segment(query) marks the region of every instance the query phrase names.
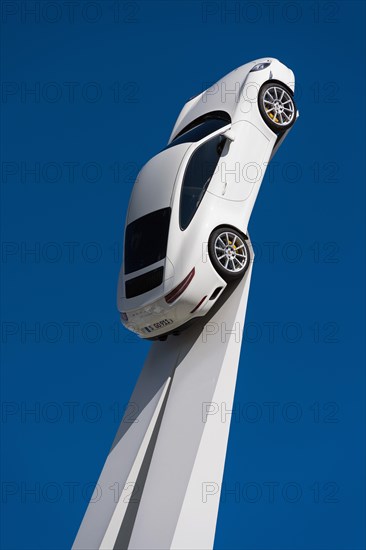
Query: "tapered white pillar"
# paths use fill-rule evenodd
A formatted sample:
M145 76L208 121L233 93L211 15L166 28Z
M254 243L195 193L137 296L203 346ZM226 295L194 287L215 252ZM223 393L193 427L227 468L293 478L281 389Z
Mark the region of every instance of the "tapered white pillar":
M171 335L167 341L153 343L130 401L131 405L124 417L98 482L99 498L89 504L73 546L74 550L111 549L149 550L180 549L210 549L213 545L230 423L227 415L223 418L221 413L232 409L252 268L252 264L243 279L236 286L229 289L214 307L214 311L177 337Z

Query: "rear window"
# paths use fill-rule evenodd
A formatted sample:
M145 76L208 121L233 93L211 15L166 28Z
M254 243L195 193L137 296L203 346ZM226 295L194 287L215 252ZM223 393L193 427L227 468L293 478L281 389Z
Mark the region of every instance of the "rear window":
M125 234L124 257L124 263L125 275L144 268L165 258L167 246L171 209L172 208L168 207L150 213L134 221L127 226Z

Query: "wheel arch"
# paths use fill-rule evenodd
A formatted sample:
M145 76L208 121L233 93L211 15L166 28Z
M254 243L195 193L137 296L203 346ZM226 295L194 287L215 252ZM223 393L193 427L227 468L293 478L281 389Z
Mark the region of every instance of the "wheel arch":
M210 240L213 233L217 230L223 228L230 228L240 233L244 240L248 240L249 237L241 229L234 225L230 223L220 223L220 224L214 227L210 233L209 237L209 241Z
M292 97L294 97L294 92L287 84L280 80L276 79L270 79L263 82L263 83L260 87L258 93L258 98L260 94L263 87L268 84L277 84L283 86L288 92L291 96Z

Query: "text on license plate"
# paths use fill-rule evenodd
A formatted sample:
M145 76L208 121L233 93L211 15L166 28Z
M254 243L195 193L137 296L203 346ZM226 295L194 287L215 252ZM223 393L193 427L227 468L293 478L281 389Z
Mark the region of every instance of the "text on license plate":
M173 323L173 320L171 319L164 319L160 321L144 327L143 330L146 332L152 332L159 329L169 325Z

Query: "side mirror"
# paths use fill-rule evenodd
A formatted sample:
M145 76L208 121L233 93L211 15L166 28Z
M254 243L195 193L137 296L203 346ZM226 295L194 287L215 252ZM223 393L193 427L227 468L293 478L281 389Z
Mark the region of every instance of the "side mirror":
M230 129L227 130L227 131L222 134L222 136L229 140L231 142L233 142L235 140L235 136L234 132Z

